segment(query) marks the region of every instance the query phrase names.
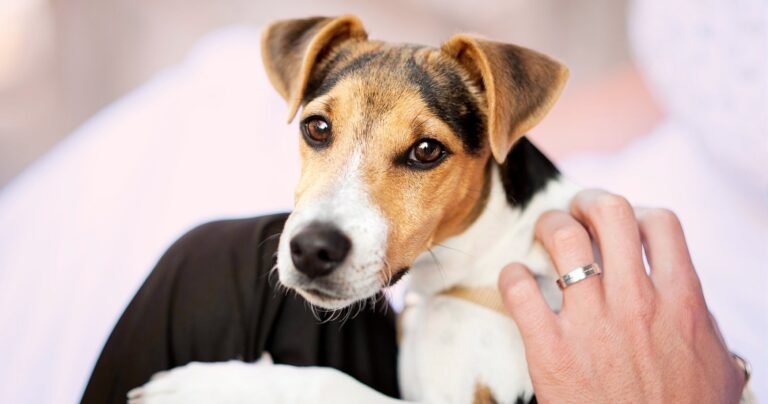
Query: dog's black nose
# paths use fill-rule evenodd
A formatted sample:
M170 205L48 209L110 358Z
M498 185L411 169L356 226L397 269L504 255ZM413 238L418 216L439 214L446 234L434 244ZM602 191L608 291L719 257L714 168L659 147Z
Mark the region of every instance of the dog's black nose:
M343 262L351 248L351 241L342 232L332 225L324 223L312 223L306 227L293 237L290 242L291 257L295 267L301 272L311 278L328 275Z

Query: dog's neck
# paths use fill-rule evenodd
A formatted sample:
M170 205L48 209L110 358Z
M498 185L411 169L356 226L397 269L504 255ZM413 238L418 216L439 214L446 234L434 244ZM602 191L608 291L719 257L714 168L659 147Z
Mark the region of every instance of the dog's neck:
M446 240L419 256L412 266L409 290L426 297L454 287L495 287L501 270L507 264L514 261L522 261L541 279L545 294L558 295L554 282L555 276L545 252L534 240L533 235L536 220L545 210L565 208L578 187L558 176L550 180L523 206L512 206L509 202L497 165L491 170L490 193L484 210L472 225L461 234Z

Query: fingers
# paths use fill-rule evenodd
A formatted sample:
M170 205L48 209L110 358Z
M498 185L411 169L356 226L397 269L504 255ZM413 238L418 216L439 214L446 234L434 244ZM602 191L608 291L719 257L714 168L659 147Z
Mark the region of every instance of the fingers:
M535 237L542 243L552 259L559 275L562 276L575 269L595 262L592 246L592 242L586 229L568 213L561 211L548 211L541 216L535 227ZM567 311L573 308L580 311L586 308L585 306L592 306L603 301L603 291L599 277L592 277L569 286L564 292L563 311Z
M662 294L669 292L679 295L683 292L687 292L697 298L703 299L700 283L692 264L681 224L676 215L667 209L642 209L636 209L636 214L649 265L651 269L651 277L654 281L654 285Z
M603 280L606 298L616 298L623 301L626 295L642 296L652 291L652 286L643 266L641 238L633 207L622 197L599 190L586 190L576 195L571 204L571 211L575 218L585 224L598 243L603 262Z
M505 306L517 324L523 338L526 347L541 347L552 346L558 334L557 318L545 301L536 280L526 267L520 264L510 264L502 270L499 279L499 286Z

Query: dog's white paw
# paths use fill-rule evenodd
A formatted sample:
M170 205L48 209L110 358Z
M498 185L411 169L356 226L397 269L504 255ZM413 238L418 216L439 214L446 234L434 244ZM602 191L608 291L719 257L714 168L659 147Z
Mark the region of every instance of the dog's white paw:
M148 383L128 392L128 404L186 404L211 403L234 404L261 403L291 403L300 400L299 391L308 379L317 379L327 373L323 368L301 368L283 365L251 364L238 361L212 363L193 363L154 375Z

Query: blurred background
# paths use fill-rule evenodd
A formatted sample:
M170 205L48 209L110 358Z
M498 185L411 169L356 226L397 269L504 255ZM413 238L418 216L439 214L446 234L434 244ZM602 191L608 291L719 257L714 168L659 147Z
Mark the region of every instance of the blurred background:
M372 39L438 45L455 33L468 32L533 48L558 58L571 68L571 79L559 102L529 137L554 159L568 176L584 186L601 187L624 195L638 205L671 207L681 218L710 309L717 318L730 348L752 361L757 397L768 401L768 294L768 148L768 3L764 0L423 0L417 1L287 0L272 2L236 0L1 0L0 5L0 359L0 403L77 403L94 362L114 323L161 254L179 236L199 223L220 218L249 216L290 209L299 167L296 124L286 125L287 108L268 83L260 61L259 31L273 19L353 13L361 18Z

